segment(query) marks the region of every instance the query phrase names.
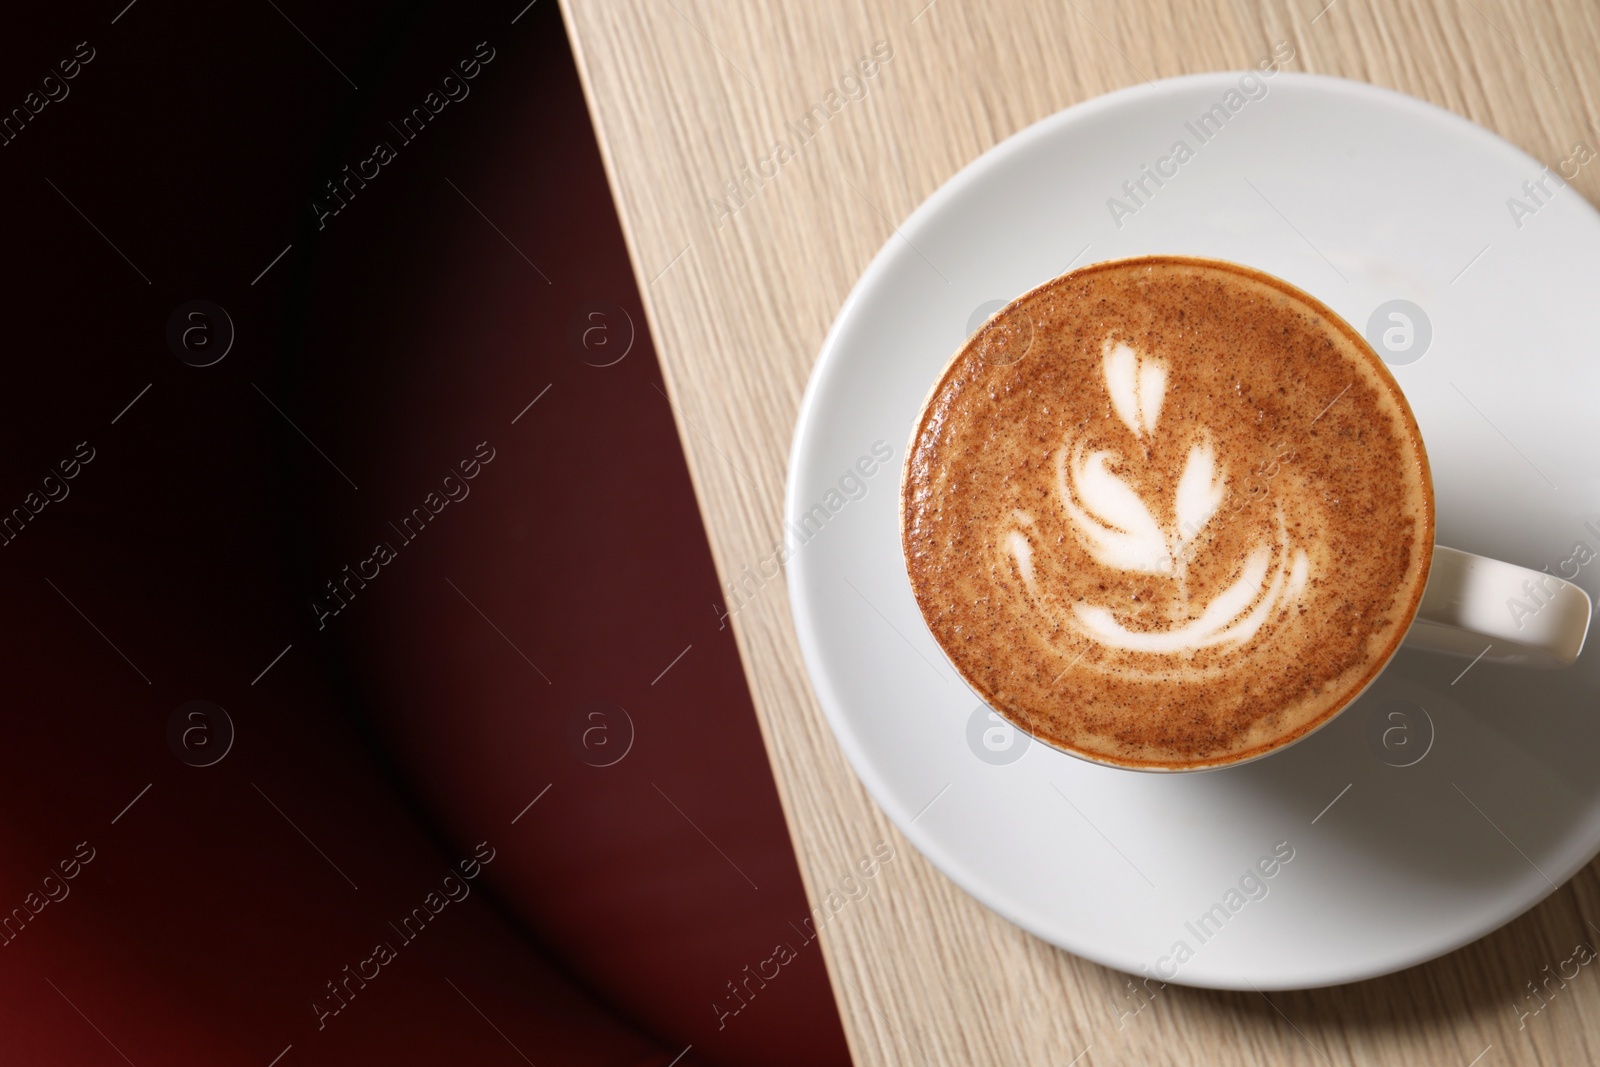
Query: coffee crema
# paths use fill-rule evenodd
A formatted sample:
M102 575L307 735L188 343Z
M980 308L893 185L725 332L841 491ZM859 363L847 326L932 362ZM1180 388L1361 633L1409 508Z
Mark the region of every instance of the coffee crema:
M1250 759L1305 735L1332 717L1370 682L1404 636L1426 582L1435 533L1431 478L1415 419L1392 376L1362 338L1329 308L1284 282L1234 264L1176 257L1149 257L1090 265L1041 286L1001 310L965 344L938 379L918 420L904 467L901 501L902 543L908 572L923 618L952 663L989 705L1035 737L1090 760L1146 769L1197 769Z

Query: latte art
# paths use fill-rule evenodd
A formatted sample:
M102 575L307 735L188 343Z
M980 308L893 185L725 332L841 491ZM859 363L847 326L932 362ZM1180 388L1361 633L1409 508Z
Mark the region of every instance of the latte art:
M1091 758L1133 766L1192 767L1228 762L1271 748L1313 729L1360 691L1397 644L1426 576L1432 540L1432 504L1420 440L1397 386L1355 333L1314 300L1256 272L1207 261L1164 258L1096 265L1040 287L999 314L1032 336L1024 358L1008 363L984 359L983 330L954 359L929 398L908 454L902 500L903 543L912 586L929 627L958 670L995 709L1039 738Z
M1121 454L1106 449L1086 453L1084 441L1062 446L1056 455L1058 497L1062 509L1072 518L1080 543L1102 567L1160 575L1177 584L1176 615L1166 629L1128 629L1109 606L1079 603L1072 606L1078 629L1092 640L1113 649L1168 654L1248 642L1282 603L1295 603L1305 588L1310 568L1305 551L1290 546L1281 508L1276 513L1276 537L1255 547L1241 564L1237 579L1210 600L1196 606L1188 595L1187 566L1201 536L1230 491L1212 444L1205 433L1190 447L1177 486L1171 520L1163 526L1140 495L1112 469L1124 462ZM1114 410L1135 441L1155 432L1168 377L1164 363L1152 358L1141 359L1128 345L1105 340L1104 381ZM1025 529L1035 524L1030 514L1018 511L1021 524L1002 539L1041 611L1048 611L1033 570L1034 547ZM1168 673L1173 667L1153 664L1144 668Z

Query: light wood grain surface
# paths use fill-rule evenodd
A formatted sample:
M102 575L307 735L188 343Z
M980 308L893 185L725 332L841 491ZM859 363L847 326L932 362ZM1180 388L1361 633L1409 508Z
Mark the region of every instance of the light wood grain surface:
M1580 144L1600 146L1600 10L1589 0L1546 5L1524 0L1194 0L1067 0L990 4L970 0L816 0L735 4L706 0L564 0L565 12L718 567L725 580L771 556L778 543L787 457L801 395L826 330L869 259L920 201L983 151L1039 118L1105 92L1160 77L1252 66L1284 40L1296 51L1286 69L1346 75L1412 94L1471 118L1554 166ZM783 581L768 581L733 623L808 891L815 903L879 840L897 850L866 896L823 929L822 941L852 1053L860 1064L1436 1064L1448 1067L1600 1063L1600 970L1584 967L1533 1016L1526 983L1543 981L1583 941L1600 946L1582 915L1600 915L1600 875L1592 864L1531 913L1475 945L1398 975L1346 987L1262 996L1167 987L1149 1001L1134 998L1125 976L1053 948L1004 921L954 887L901 838L858 783L827 728L801 664ZM818 135L731 201L727 190L832 89L843 101ZM843 78L881 42L892 51L853 100ZM1587 166L1572 185L1595 202L1600 166Z

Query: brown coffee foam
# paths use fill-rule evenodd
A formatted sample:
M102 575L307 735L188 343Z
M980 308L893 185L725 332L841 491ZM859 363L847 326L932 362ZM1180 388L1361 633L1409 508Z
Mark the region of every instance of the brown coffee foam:
M1024 295L968 340L939 378L917 423L901 483L903 548L914 592L930 629L960 673L998 711L1039 738L1081 755L1131 767L1191 768L1245 760L1302 736L1330 718L1369 682L1399 642L1425 584L1433 539L1431 480L1414 419L1393 379L1358 334L1323 305L1283 282L1235 265L1173 257L1154 257L1085 267ZM1182 587L1169 575L1133 572L1098 561L1062 501L1084 502L1058 479L1064 448L1114 453L1106 467L1170 533L1177 484L1198 440L1205 439L1221 462L1226 497L1194 542ZM1089 636L1077 607L1106 609L1129 634L1156 634L1190 623L1232 583L1263 544L1286 581L1295 552L1305 552L1307 577L1301 597L1277 601L1250 640L1176 654L1111 649ZM1105 385L1107 339L1165 365L1168 379L1155 429L1140 438L1120 417ZM1023 357L986 361L996 326L1029 337ZM1034 583L1024 580L1012 532L1029 543Z

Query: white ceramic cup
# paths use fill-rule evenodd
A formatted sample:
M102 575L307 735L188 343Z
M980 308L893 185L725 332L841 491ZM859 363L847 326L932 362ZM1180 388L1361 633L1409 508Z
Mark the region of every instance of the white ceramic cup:
M1539 668L1560 668L1572 665L1583 649L1592 613L1591 599L1585 590L1563 577L1435 544L1423 594L1416 601L1403 640L1393 643L1363 685L1312 727L1238 757L1187 764L1131 764L1062 746L1061 751L1105 766L1149 771L1180 772L1222 769L1268 757L1319 731L1349 708L1389 664L1401 647L1425 649L1485 661ZM1398 387L1384 362L1361 333L1315 297L1258 269L1224 261L1180 256L1146 256L1086 266L1045 284L1056 285L1074 274L1145 261L1182 261L1262 280L1294 297L1357 345L1398 392ZM1006 317L1026 296L995 313L980 332L994 336L983 356L1011 364L1025 357L1033 341L1032 323L1024 317L1021 331ZM1429 530L1433 528L1434 498L1431 474L1424 463ZM1406 421L1426 446L1410 408L1402 404ZM920 415L912 434L912 449L923 422ZM952 365L964 357L965 347L953 357ZM959 662L950 658L958 673L963 673ZM1048 736L1037 739L1055 745Z
M1575 662L1584 645L1592 610L1591 599L1583 588L1547 572L1534 570L1440 545L1435 547L1428 583L1402 645L1536 667L1565 667Z

